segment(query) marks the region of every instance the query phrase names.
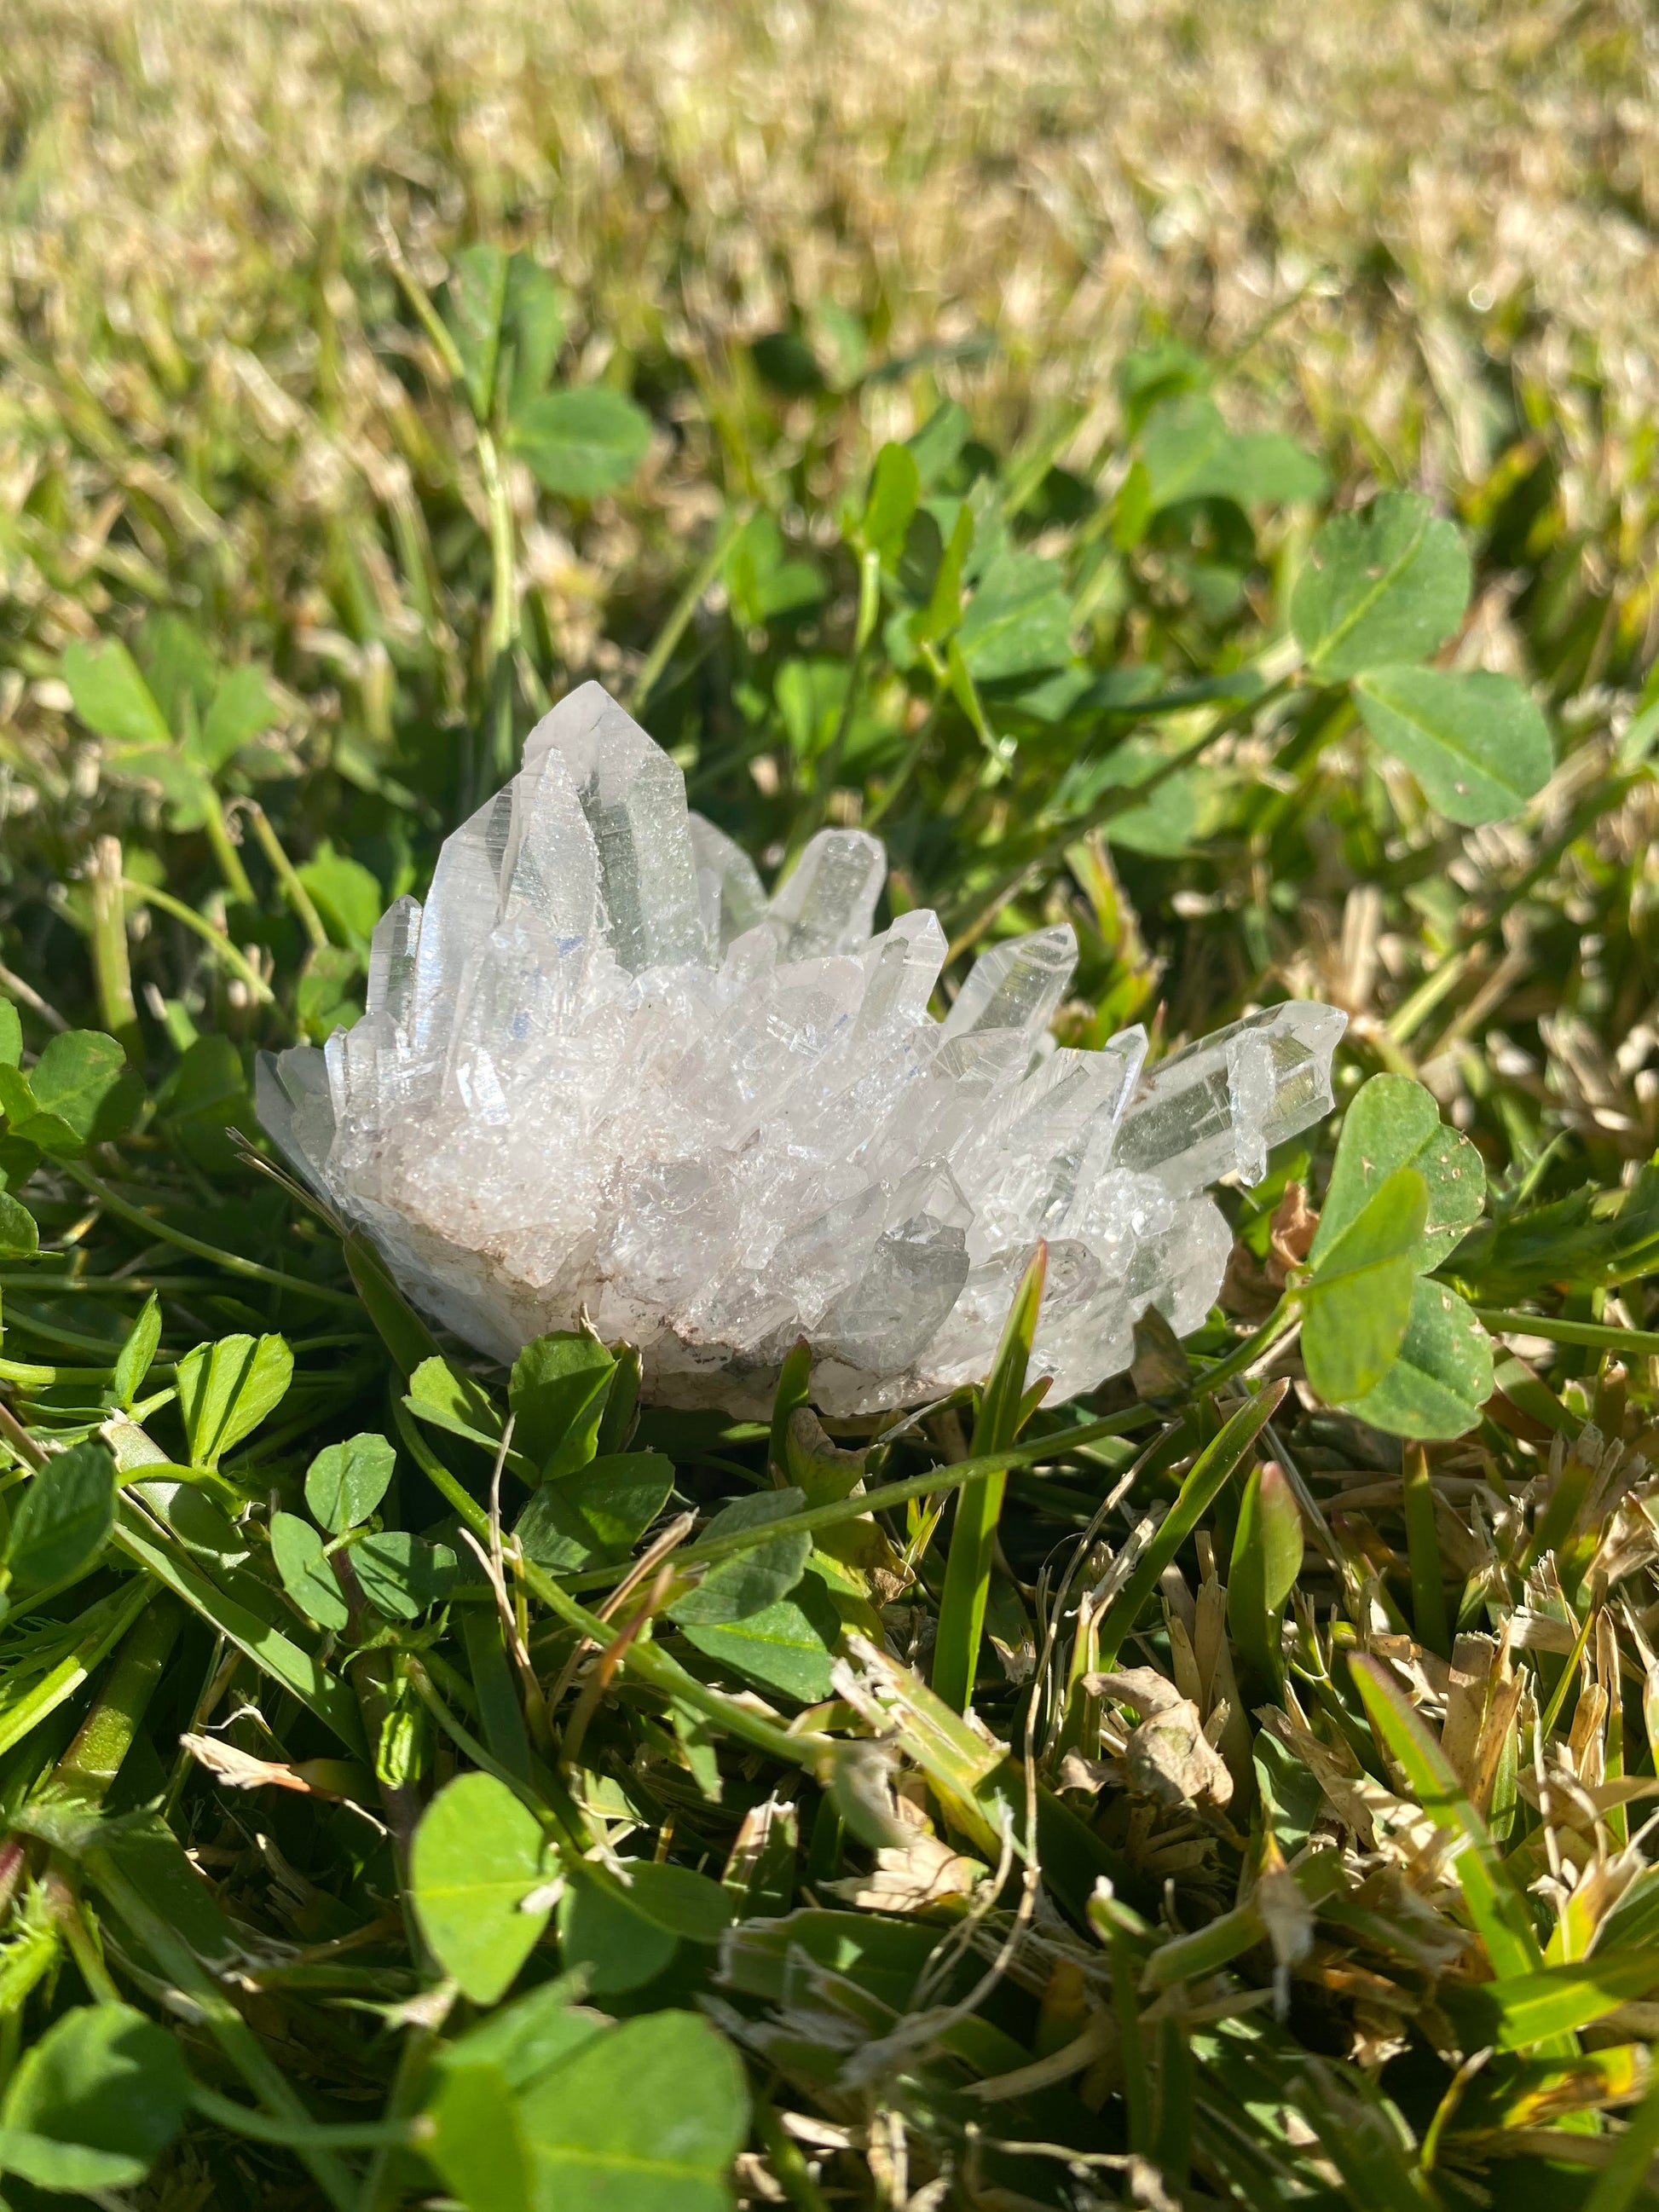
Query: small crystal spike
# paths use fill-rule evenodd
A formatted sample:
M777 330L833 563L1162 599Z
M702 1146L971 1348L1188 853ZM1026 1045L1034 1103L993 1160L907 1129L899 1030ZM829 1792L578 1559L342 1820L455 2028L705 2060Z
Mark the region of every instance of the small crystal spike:
M681 770L597 684L564 698L530 735L520 774L446 841L425 905L399 898L373 932L365 1016L325 1044L260 1058L258 1107L273 1141L341 1218L368 1237L417 1308L494 1359L580 1320L639 1345L655 1401L764 1415L789 1346L808 1339L819 1407L839 1416L921 1402L985 1375L1016 1285L1040 1239L1048 1243L1048 1283L1031 1358L1059 1403L1128 1364L1139 1316L1155 1306L1179 1334L1200 1325L1221 1283L1231 1235L1206 1184L1261 1176L1269 1149L1328 1111L1340 1012L1301 1001L1257 1012L1146 1071L1146 1033L1125 1030L1097 1052L1054 1047L1048 1031L1078 958L1073 932L1061 925L997 945L977 960L942 1023L932 1011L947 949L936 916L911 911L870 934L887 866L879 841L857 830L820 830L769 901L750 858L715 825L688 812Z
M709 944L723 950L761 921L767 909L764 890L752 860L730 836L695 811L689 817L697 869L703 924Z
M1175 1192L1191 1193L1226 1175L1249 1184L1266 1175L1267 1149L1315 1122L1331 1109L1330 1058L1346 1021L1341 1012L1316 1003L1293 1000L1251 1016L1188 1047L1158 1066L1125 1118L1114 1155L1116 1164L1158 1176Z
M804 848L793 872L770 902L769 914L781 931L781 957L793 962L860 950L868 940L875 904L886 875L885 851L877 839L857 830L818 831Z
M989 1030L1013 1030L1028 1039L1033 1050L1054 1013L1077 962L1076 938L1069 926L1063 925L1007 941L984 953L975 963L943 1025L947 1039Z
M367 1011L369 1015L384 1014L395 1027L405 1024L413 1001L422 914L421 903L407 895L394 902L378 922L372 934L367 988Z

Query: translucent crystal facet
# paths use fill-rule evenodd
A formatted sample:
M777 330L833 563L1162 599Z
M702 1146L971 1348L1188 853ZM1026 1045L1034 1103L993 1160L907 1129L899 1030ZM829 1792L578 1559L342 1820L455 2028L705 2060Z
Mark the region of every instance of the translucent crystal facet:
M931 1011L947 952L936 917L912 911L872 935L886 857L867 833L828 829L808 841L769 900L751 860L724 831L688 811L682 771L598 684L565 697L530 735L519 776L446 842L425 905L398 899L373 933L365 1016L326 1043L261 1060L258 1109L275 1143L340 1215L372 1239L416 1305L495 1358L586 1313L603 1334L641 1346L647 1392L659 1401L764 1412L783 1356L802 1335L814 1346L814 1395L827 1413L852 1415L921 1401L984 1373L1017 1282L1040 1238L1050 1255L1033 1363L1060 1401L1127 1364L1136 1319L1156 1306L1180 1333L1200 1324L1218 1288L1231 1239L1206 1183L1261 1177L1268 1149L1328 1112L1340 1012L1305 1001L1271 1007L1146 1069L1144 1031L1122 1031L1097 1052L1054 1048L1048 1031L1076 965L1075 938L1063 925L996 944L980 957L941 1022Z

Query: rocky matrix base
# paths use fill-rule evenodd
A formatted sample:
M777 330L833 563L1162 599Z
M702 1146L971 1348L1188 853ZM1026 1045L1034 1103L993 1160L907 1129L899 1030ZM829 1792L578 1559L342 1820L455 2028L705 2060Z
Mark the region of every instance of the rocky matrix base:
M374 931L366 1014L349 1032L261 1061L258 1108L270 1134L320 1195L371 1237L410 1298L436 1322L500 1359L586 1312L602 1336L641 1347L647 1394L659 1402L765 1413L782 1355L802 1335L815 1347L814 1399L840 1416L920 1402L985 1373L1018 1279L1040 1237L1051 1255L1034 1363L1061 1401L1127 1364L1134 1319L1156 1305L1180 1334L1200 1325L1220 1285L1231 1237L1205 1184L1264 1175L1268 1149L1329 1110L1331 1054L1346 1018L1328 1006L1294 1001L1253 1016L1144 1072L1145 1032L1124 1030L1097 1052L1054 1048L1048 1031L1076 959L1073 933L1058 927L1000 944L979 959L943 1024L927 1012L946 949L936 916L915 911L870 934L886 861L879 842L855 830L819 832L769 901L748 857L687 806L680 769L597 684L584 684L532 732L520 775L446 842L426 905L398 900Z

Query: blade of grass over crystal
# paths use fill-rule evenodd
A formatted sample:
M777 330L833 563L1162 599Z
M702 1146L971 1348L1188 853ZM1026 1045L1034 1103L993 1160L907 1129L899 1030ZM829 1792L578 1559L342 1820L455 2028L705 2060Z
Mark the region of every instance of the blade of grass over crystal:
M932 1682L936 1694L959 1712L971 1703L989 1588L997 1525L1007 1483L1006 1468L958 1488L933 1659ZM1018 1285L983 1394L970 1444L969 1457L990 1456L1014 1443L1027 1368L1046 1279L1048 1247L1040 1243Z

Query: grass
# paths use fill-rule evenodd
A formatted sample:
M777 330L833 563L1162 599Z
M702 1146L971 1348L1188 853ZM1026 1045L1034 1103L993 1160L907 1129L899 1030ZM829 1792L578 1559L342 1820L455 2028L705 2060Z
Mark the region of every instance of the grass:
M1659 946L1654 941L1653 55L1634 9L691 10L30 7L8 31L0 195L0 1455L9 1610L0 1626L0 2166L9 2202L129 2188L158 2208L549 2203L869 2205L1635 2206L1655 2195L1656 1478ZM817 1423L793 1368L769 1426L639 1411L627 1348L546 1341L510 1376L432 1339L373 1260L260 1166L252 1056L353 1017L374 917L412 886L551 697L596 673L684 766L693 799L775 869L825 821L875 827L893 858L888 905L940 909L959 976L1000 934L1068 920L1082 952L1060 1035L1085 1046L1143 1019L1158 1050L1287 994L1345 1007L1337 1116L1224 1200L1238 1242L1220 1307L1184 1346L1149 1319L1130 1374L1059 1410L1023 1397L1036 1273L984 1386L901 1435ZM1509 797L1464 805L1322 639L1305 589L1338 515L1403 488L1456 522L1471 585L1424 599L1414 681L1497 671L1544 712L1553 768L1522 773L1534 724L1474 725ZM631 1548L526 1510L527 1485L623 1514ZM787 1476L777 1518L710 1523Z

